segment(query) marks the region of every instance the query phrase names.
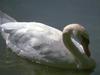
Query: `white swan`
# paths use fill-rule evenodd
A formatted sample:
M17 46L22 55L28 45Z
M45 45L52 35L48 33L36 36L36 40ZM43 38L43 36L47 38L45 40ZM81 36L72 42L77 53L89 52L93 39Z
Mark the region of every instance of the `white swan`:
M71 69L93 69L95 66L95 62L91 59L90 54L90 52L88 48L89 40L88 34L87 33L84 27L78 24L72 24L68 25L64 28L63 32L57 29L41 23L33 22L8 22L10 23L5 23L0 26L1 31L3 36L6 41L7 46L12 49L12 51L16 53L17 55L30 60L34 61L38 63L44 64L56 67ZM80 44L71 36L77 36L81 44Z

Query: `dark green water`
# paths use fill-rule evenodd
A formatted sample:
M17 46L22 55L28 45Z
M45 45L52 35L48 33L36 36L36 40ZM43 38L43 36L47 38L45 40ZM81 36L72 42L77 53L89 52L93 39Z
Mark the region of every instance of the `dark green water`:
M63 29L63 28L66 24L75 23L79 23L86 27L87 31L89 32L90 38L90 48L92 55L96 62L96 67L94 71L93 72L89 71L71 71L59 69L42 65L36 64L21 58L17 56L9 50L7 49L4 41L0 34L0 75L99 75L100 73L100 64L99 66L100 60L100 43L99 45L100 37L100 1L98 0L0 0L0 10L4 11L5 12L13 17L17 20L20 21L36 21L44 23L57 28L61 30Z

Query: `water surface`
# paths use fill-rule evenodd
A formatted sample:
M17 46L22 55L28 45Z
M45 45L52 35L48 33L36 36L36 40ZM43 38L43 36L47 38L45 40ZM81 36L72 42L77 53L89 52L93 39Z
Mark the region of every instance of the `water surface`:
M37 75L99 75L100 73L100 64L99 66L100 60L100 43L99 45L100 37L100 1L98 0L51 0L53 1L49 0L0 0L0 10L1 10L5 12L15 18L16 20L21 21L36 21L44 23L59 29L62 30L65 25L72 23L79 23L86 27L87 31L89 32L90 40L90 48L92 55L96 62L96 67L94 71L93 72L87 71L71 71L59 69L42 65L37 64L33 63L30 62L17 56L10 50L8 50L3 39L2 38L0 34L0 75Z

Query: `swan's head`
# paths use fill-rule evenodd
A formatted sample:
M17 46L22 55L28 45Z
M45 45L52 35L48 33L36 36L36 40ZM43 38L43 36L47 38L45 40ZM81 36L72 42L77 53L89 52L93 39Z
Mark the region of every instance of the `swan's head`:
M89 37L87 32L84 27L79 24L70 24L66 26L65 25L63 32L63 34L68 33L68 34L76 36L79 40L81 44L82 45L85 52L87 56L90 56L90 53L88 45L89 45Z

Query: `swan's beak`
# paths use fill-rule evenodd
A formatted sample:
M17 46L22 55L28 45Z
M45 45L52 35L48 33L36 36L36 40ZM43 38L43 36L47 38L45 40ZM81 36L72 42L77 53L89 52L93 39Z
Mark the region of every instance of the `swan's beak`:
M87 56L90 57L91 56L90 52L89 47L84 47L84 50Z
M89 44L88 44L84 41L85 42L81 41L81 43L83 47L85 53L89 58L91 55L89 47Z

